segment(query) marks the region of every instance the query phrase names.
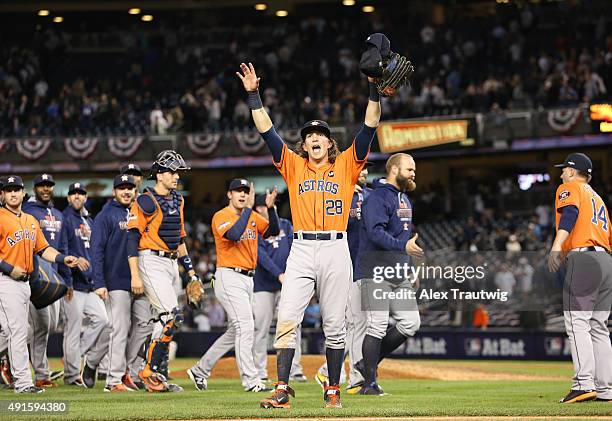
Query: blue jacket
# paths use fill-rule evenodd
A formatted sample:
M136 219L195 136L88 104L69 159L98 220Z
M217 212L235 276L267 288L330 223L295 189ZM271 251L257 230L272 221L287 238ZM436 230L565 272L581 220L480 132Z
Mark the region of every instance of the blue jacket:
M372 266L393 266L397 263L409 263L410 259L405 250L406 244L412 235L412 205L406 193L399 190L391 184L387 184L384 179L374 181L373 190L362 204L362 214L363 220L360 232L358 260L359 260L357 279L371 276Z
M62 212L55 208L52 201L45 204L39 201L37 201L35 197L31 197L28 201L23 204L22 208L23 212L30 214L37 219L44 235L49 245L57 250L61 253L66 254L67 246L67 241L66 237L61 235L63 220L63 216ZM68 267L62 264L52 263L52 267L64 278L70 276L70 272Z
M254 278L254 292L263 291L276 291L281 289L281 283L277 280L280 274L285 272L287 259L289 254L293 239L293 227L290 221L279 217L280 233L276 236L271 236L265 239L259 236L258 245L258 253L257 266Z
M353 264L353 272L355 273L356 264L358 256L359 244L360 228L362 224L362 205L364 201L369 195L372 190L366 187L360 192L354 192L352 199L347 228L347 237L351 260Z
M67 243L67 254L77 257L83 257L90 263L90 267L87 271L83 272L76 267L71 269L71 276L65 279L68 286L74 288L75 290L88 292L93 290L92 270L91 266L92 262L90 251L90 246L91 228L93 224L93 220L88 215L87 211L83 209L83 213L77 212L72 206L68 206L63 212L64 220L62 227L62 236L66 235Z
M131 291L131 275L128 262L127 249L127 240L128 236L127 225L127 218L129 211L129 207L125 207L115 200L113 200L105 205L94 221L91 236L92 276L95 289L106 288L110 291L115 290Z

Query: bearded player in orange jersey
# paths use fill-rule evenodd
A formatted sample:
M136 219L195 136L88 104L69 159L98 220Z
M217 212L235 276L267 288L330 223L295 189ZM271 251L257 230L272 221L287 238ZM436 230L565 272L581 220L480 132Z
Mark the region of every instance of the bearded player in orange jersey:
M324 392L325 406L331 408L341 408L339 382L344 353L346 331L345 314L352 277L352 265L348 247L346 230L352 197L356 181L365 165L370 146L380 119L381 109L378 90L370 78L370 95L365 114L365 121L349 148L340 153L336 141L332 139L328 124L320 119L306 122L300 132L302 141L298 143L296 151L290 150L277 133L269 116L263 107L258 90L260 80L257 76L253 65L241 63L241 73L236 72L248 94L248 100L256 127L266 142L273 156L274 164L285 179L289 192L291 211L295 229L293 245L289 257L279 304L275 343L277 354L278 383L272 395L259 404L265 408L290 408L289 397L295 393L288 385L290 370L296 346L296 327L301 323L305 310L313 293L317 294L321 309L323 330L326 338L326 355L329 372L329 383Z

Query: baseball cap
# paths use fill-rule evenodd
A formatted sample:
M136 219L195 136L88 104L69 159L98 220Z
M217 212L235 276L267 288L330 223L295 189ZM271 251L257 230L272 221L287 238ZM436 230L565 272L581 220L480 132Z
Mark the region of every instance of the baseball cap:
M41 184L49 184L54 186L56 184L51 174L44 173L39 175L34 179L34 185L35 187Z
M24 188L24 184L22 178L18 176L14 175L10 175L5 177L4 177L2 181L2 188L5 189L9 187L19 187L23 189Z
M330 139L331 131L329 125L325 121L321 120L312 120L307 122L306 122L300 131L300 135L303 141L307 134L313 131L320 131L324 133Z
M123 185L129 185L135 188L136 184L133 176L128 174L120 174L114 177L113 188L116 188Z
M82 183L77 182L69 185L68 194L70 195L76 193L74 192L79 192L83 194L87 194L87 191L85 187Z
M248 193L249 191L250 193L250 183L245 179L233 179L230 183L228 190L229 191L241 189L246 189Z
M564 168L568 167L573 168L588 174L592 174L592 162L588 156L584 154L580 153L574 153L567 156L562 164L555 165L556 168Z
M143 173L140 167L136 164L131 163L121 167L120 172L120 174L126 174L139 176L143 176Z

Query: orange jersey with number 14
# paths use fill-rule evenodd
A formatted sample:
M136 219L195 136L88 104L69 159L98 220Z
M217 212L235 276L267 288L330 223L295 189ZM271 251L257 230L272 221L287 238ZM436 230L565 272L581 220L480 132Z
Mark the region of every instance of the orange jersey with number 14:
M563 207L572 205L577 207L579 212L576 223L569 236L563 244L562 247L563 252L567 252L575 248L594 246L600 246L610 251L612 239L611 235L612 229L609 216L608 211L601 197L586 183L572 181L559 186L556 193L555 207L556 211L556 225L558 229L561 216L561 212Z
M355 142L349 148L337 156L335 162L328 164L316 169L311 166L307 158L302 158L284 145L281 160L275 165L287 183L289 192L291 211L295 231L346 231L351 203L355 184L365 164L367 158L359 161L356 156Z

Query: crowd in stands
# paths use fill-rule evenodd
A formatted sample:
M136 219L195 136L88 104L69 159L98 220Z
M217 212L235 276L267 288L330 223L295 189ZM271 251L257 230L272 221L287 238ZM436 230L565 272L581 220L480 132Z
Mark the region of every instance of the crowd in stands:
M328 16L294 15L282 21L263 18L236 20L234 8L206 12L211 20L202 28L197 13L159 16L150 28L114 28L115 32L93 33L76 29L42 28L16 42L0 45L0 136L51 135L102 135L139 133L162 134L180 131L227 130L249 126L250 116L244 93L234 74L242 60L253 62L262 78L262 99L278 127L299 127L306 119L321 118L333 125L349 125L360 121L367 90L358 65L366 33L384 31L392 41L392 49L410 56L416 68L411 87L402 88L394 98L384 100L383 119L392 119L441 114L570 106L610 97L612 86L612 40L603 2L553 2L500 4L493 15L482 17L460 4L446 7L444 21L431 18L433 13L399 7L393 2L380 4L377 14ZM230 14L235 24L227 25Z

